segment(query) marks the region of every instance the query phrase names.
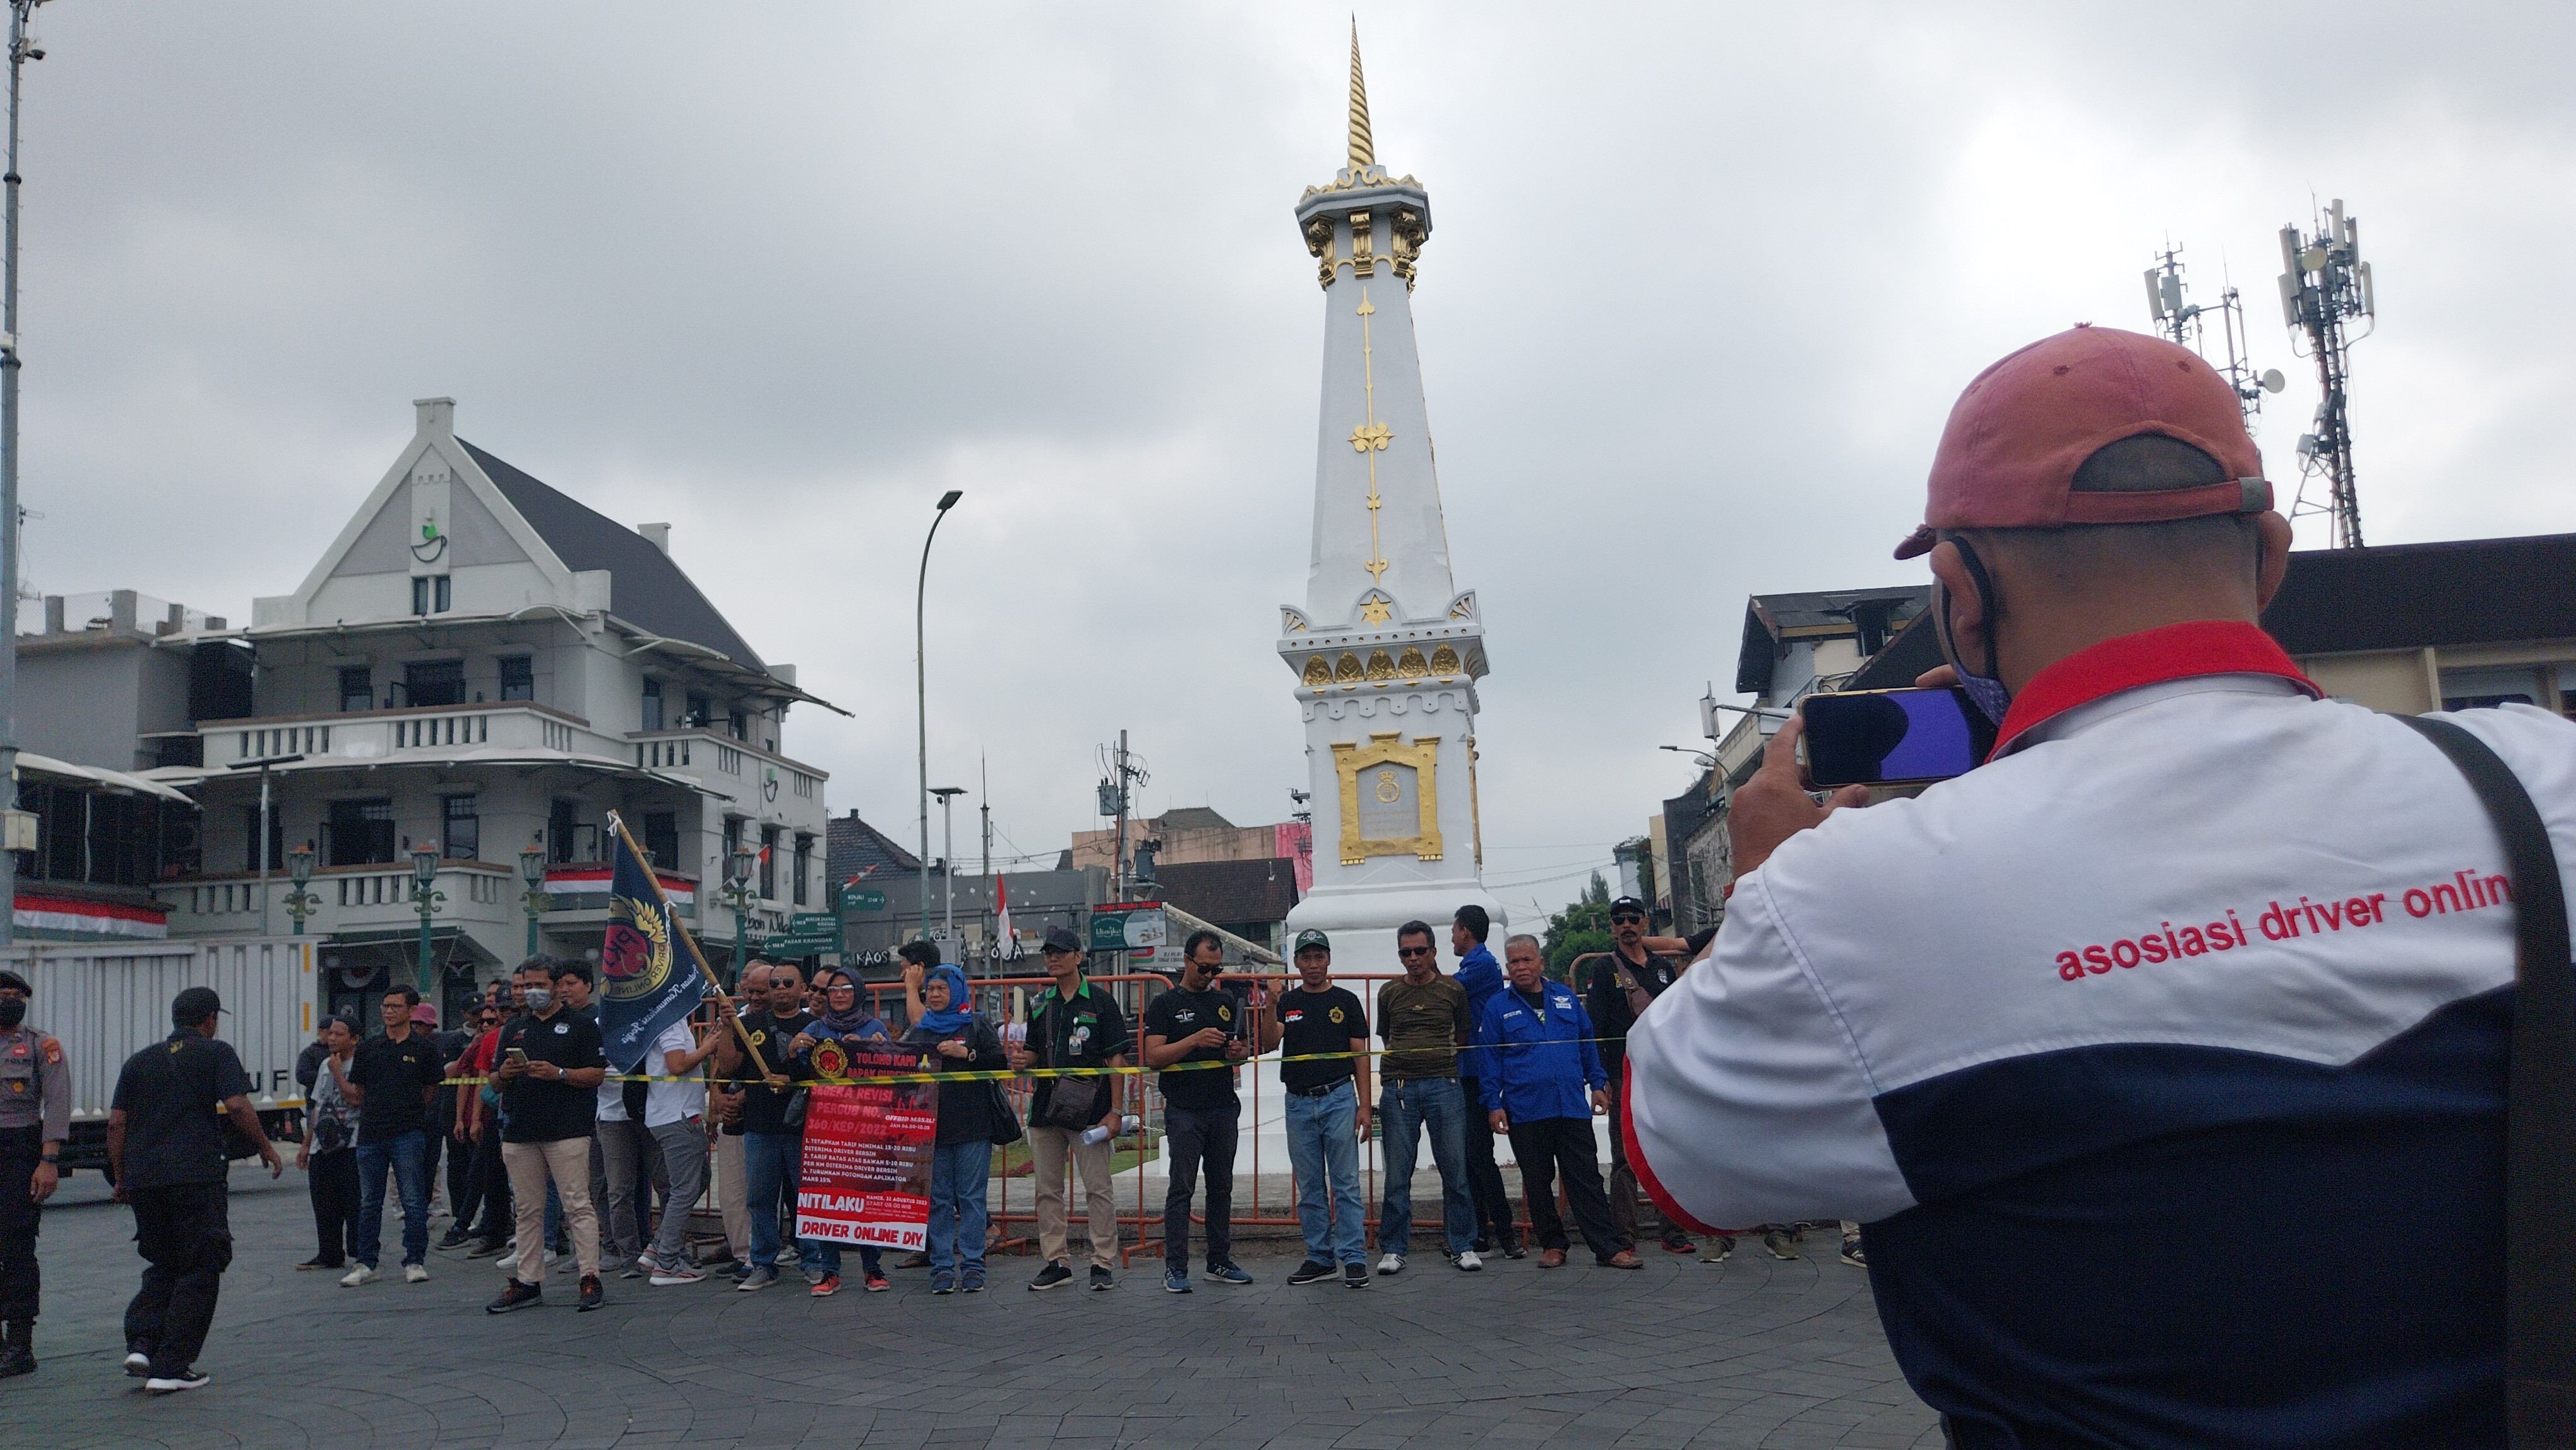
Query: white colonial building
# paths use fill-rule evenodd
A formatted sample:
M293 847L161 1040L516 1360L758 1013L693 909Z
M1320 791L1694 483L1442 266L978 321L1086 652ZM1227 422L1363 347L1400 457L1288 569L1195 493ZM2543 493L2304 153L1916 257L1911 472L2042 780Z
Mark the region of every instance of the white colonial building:
M606 919L607 813L620 813L718 966L724 965L737 924L720 891L737 845L763 854L752 873L751 936L783 927L792 912L826 910L824 773L785 754L788 708L809 700L790 665L765 663L670 557L668 525L625 527L453 434L453 400L419 401L415 435L294 593L255 601L252 624L236 634L256 658L248 716L194 722L198 763L153 769L152 778L187 789L204 807L197 873L160 884L172 935L287 933L289 853L308 845L315 855L308 932L323 935L335 1002L353 1003L418 976L413 852L434 847L439 904L430 928L439 996L453 1002L538 944L557 955L595 955ZM522 872L542 862L545 896L528 895Z

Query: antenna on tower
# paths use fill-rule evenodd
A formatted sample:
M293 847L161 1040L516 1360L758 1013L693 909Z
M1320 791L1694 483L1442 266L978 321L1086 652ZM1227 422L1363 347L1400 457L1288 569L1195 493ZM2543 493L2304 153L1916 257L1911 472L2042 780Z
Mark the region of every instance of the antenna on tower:
M2317 365L2322 395L2313 432L2302 436L2296 448L2302 460L2302 482L2291 516L2320 513L2330 515L2334 548L2358 548L2363 542L2354 479L2348 408L2349 348L2359 338L2347 336L2347 326L2355 317L2375 320L2375 299L2370 264L2359 259L2357 221L2344 215L2342 199L2331 201L2311 235L2303 236L2293 224L2282 228L2280 235L2285 270L2279 281L2286 323L2296 340L2303 333ZM2321 483L2325 501L2311 503L2309 483Z
M2203 319L2214 312L2220 320L2227 361L2218 367L2239 399L2242 414L2250 432L2260 417L2262 394L2282 392L2286 380L2277 369L2254 373L2240 294L2231 284L2225 284L2215 309L2187 303L2180 246L2170 244L2159 254L2159 265L2144 272L2151 313L2162 335L2207 357Z

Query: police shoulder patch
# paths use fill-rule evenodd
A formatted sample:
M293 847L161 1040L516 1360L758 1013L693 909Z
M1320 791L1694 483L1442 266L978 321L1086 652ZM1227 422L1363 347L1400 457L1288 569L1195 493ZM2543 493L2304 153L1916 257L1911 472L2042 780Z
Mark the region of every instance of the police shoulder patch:
M48 1064L59 1065L64 1061L63 1054L59 1039L47 1038L45 1056Z

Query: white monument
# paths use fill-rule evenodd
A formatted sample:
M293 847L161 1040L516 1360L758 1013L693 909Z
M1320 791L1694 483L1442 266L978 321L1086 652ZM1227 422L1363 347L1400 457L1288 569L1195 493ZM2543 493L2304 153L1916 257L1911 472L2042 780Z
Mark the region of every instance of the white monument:
M1356 33L1352 44L1348 163L1330 183L1307 189L1295 212L1325 295L1326 327L1311 565L1303 607L1283 607L1279 652L1297 678L1314 799L1313 888L1288 915L1282 945L1308 927L1330 933L1339 971L1394 971L1394 929L1410 919L1431 923L1446 958L1448 924L1458 907L1475 902L1492 915L1498 951L1505 912L1483 886L1476 781L1476 680L1489 669L1476 597L1453 581L1410 308L1420 251L1432 226L1426 193L1411 176L1394 177L1375 162Z

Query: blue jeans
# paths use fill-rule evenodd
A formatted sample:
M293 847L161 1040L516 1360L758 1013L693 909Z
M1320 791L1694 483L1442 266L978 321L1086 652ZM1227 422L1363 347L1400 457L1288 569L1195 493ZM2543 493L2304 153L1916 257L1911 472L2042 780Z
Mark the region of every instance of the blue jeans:
M380 1143L359 1143L355 1149L361 1196L354 1256L357 1262L373 1269L379 1262L387 1167L391 1166L396 1180L403 1217L403 1264L423 1264L428 1246L428 1204L430 1193L428 1141L423 1131L414 1130Z
M934 1274L960 1270L980 1275L984 1271L988 1220L988 1199L992 1144L984 1139L936 1147L933 1162L932 1188L927 1231L927 1249Z
M1364 1208L1360 1194L1355 1119L1356 1091L1347 1079L1324 1096L1306 1096L1291 1092L1285 1098L1285 1119L1289 1152L1297 1186L1297 1212L1308 1259L1323 1265L1364 1263L1366 1254ZM1327 1196L1332 1208L1328 1223Z
M1412 1221L1411 1184L1418 1145L1417 1132L1427 1129L1443 1189L1443 1218L1447 1253L1458 1254L1473 1244L1475 1211L1464 1163L1464 1118L1467 1111L1459 1081L1449 1078L1385 1083L1380 1105L1381 1146L1386 1174L1378 1238L1381 1250L1399 1255L1407 1254Z
M745 1133L743 1137L751 1264L755 1268L776 1268L784 1237L793 1235L796 1183L801 1161L801 1137L793 1134ZM781 1211L787 1216L782 1226Z

